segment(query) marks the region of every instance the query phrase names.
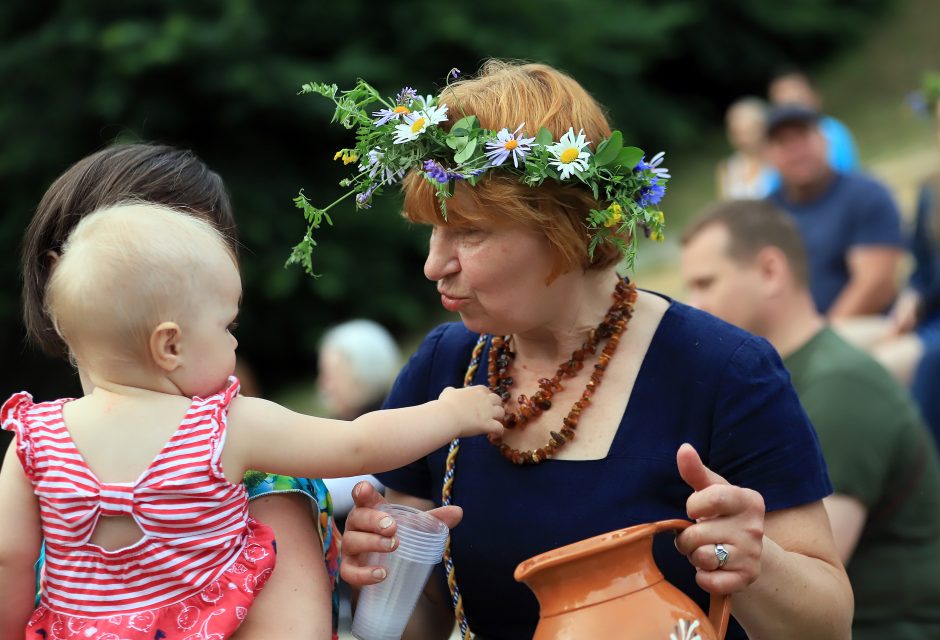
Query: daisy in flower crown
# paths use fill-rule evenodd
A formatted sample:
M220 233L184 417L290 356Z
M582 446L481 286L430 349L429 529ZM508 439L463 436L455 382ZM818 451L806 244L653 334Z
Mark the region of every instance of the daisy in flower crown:
M416 172L433 186L439 200L441 216L446 220L448 200L457 182L474 186L494 172L512 176L525 185L536 188L547 180L590 190L599 206L588 210L583 224L590 239L588 254L591 259L599 245L611 245L618 250L630 269L634 265L639 230L653 240L663 240L664 216L658 207L671 175L662 165L665 154L661 151L648 160L642 149L624 144L622 133L616 130L602 140L588 140L583 130L573 124L556 139L546 127L527 128L527 122L501 123L501 128L484 128L475 114L464 113L452 88L458 85L459 70L451 69L441 95L421 95L412 87L405 87L392 98L385 98L361 78L352 89L342 91L334 84L310 83L303 85L300 94L316 94L332 99L336 107L333 121L355 131L355 145L337 151L333 159L356 165L355 174L339 183L349 191L326 207L315 207L301 191L294 201L304 214L308 225L303 240L294 247L287 264L297 263L313 275L312 252L316 244L312 234L324 221L333 224L328 211L353 196L355 207L365 209L388 187L398 184L408 172Z

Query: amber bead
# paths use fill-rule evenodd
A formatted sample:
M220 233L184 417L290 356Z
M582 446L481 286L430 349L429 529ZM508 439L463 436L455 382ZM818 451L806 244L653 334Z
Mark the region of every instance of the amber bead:
M595 355L600 342L606 340L605 346L599 355L580 399L574 403L567 416L563 418L561 432L550 431L550 438L545 445L535 450L521 451L508 446L498 436L487 439L497 447L500 453L514 464L537 464L547 459L574 437L581 413L591 402L591 397L600 384L611 357L618 345L621 336L633 314L633 305L636 299L636 290L632 283L620 281L613 294L614 302L600 324L589 332L589 338L573 352L571 358L561 364L553 377L538 379L539 390L529 398L524 395L518 396L518 410L507 414L502 421L506 428L523 427L552 407L552 395L563 388L561 381L565 377L572 378L583 368L585 358ZM493 336L488 359L487 380L492 390L500 395L505 404L511 397L510 389L515 380L508 374L508 367L516 354L508 347L508 338Z

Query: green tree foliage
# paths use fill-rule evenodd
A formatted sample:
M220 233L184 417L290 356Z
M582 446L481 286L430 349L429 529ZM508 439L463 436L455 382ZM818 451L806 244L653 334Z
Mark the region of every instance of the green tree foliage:
M167 2L137 0L17 1L0 3L0 240L0 345L7 365L0 376L1 394L26 386L43 399L68 390L68 368L55 369L23 346L16 270L20 236L46 186L73 161L115 140L151 140L192 148L224 177L235 202L244 250L245 305L240 326L241 352L254 364L266 389L289 377L308 376L319 335L328 324L357 315L375 318L399 333L427 328L436 305L435 291L420 275L427 234L410 228L395 214L399 203L388 197L368 212L336 211L335 226L323 229L315 259L323 278L311 279L298 268L283 269L289 249L303 234L303 218L290 202L300 187L317 202L329 202L341 192L336 182L345 174L332 158L336 149L353 144L342 128L328 125L332 107L327 100L295 95L303 82L327 81L350 87L362 75L387 96L406 84L430 94L453 65L470 73L489 56L545 61L571 72L604 103L629 142L657 149L692 143L698 129L716 121L724 104L742 92L762 92L768 73L781 63L812 64L856 38L890 0L595 0L477 0L471 3L406 2L248 0Z

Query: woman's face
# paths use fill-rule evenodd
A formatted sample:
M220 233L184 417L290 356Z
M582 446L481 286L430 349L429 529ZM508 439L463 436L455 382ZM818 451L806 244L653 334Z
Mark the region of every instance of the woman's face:
M449 311L458 312L467 328L474 332L500 334L518 333L538 328L552 321L563 305L566 294L570 292L572 278L564 275L546 286L546 279L552 271L555 254L543 233L513 222L493 221L494 211L484 222L461 225L442 223L433 225L428 256L424 270L426 277L436 282L442 305ZM449 211L467 211L460 207L475 207L474 203L458 190L448 202Z
M747 107L740 107L729 113L726 123L728 139L733 148L744 153L756 153L761 150L764 142L765 119L761 113L755 109Z

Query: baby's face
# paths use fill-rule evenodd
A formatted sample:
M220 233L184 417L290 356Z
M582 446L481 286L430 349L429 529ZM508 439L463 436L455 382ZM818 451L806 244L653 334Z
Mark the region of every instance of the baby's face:
M220 251L220 255L209 260L197 297L182 329L183 366L178 378L177 383L185 395L203 397L214 394L224 387L235 366L235 353L238 343L233 334L235 322L238 314L242 290L239 272L230 258Z

